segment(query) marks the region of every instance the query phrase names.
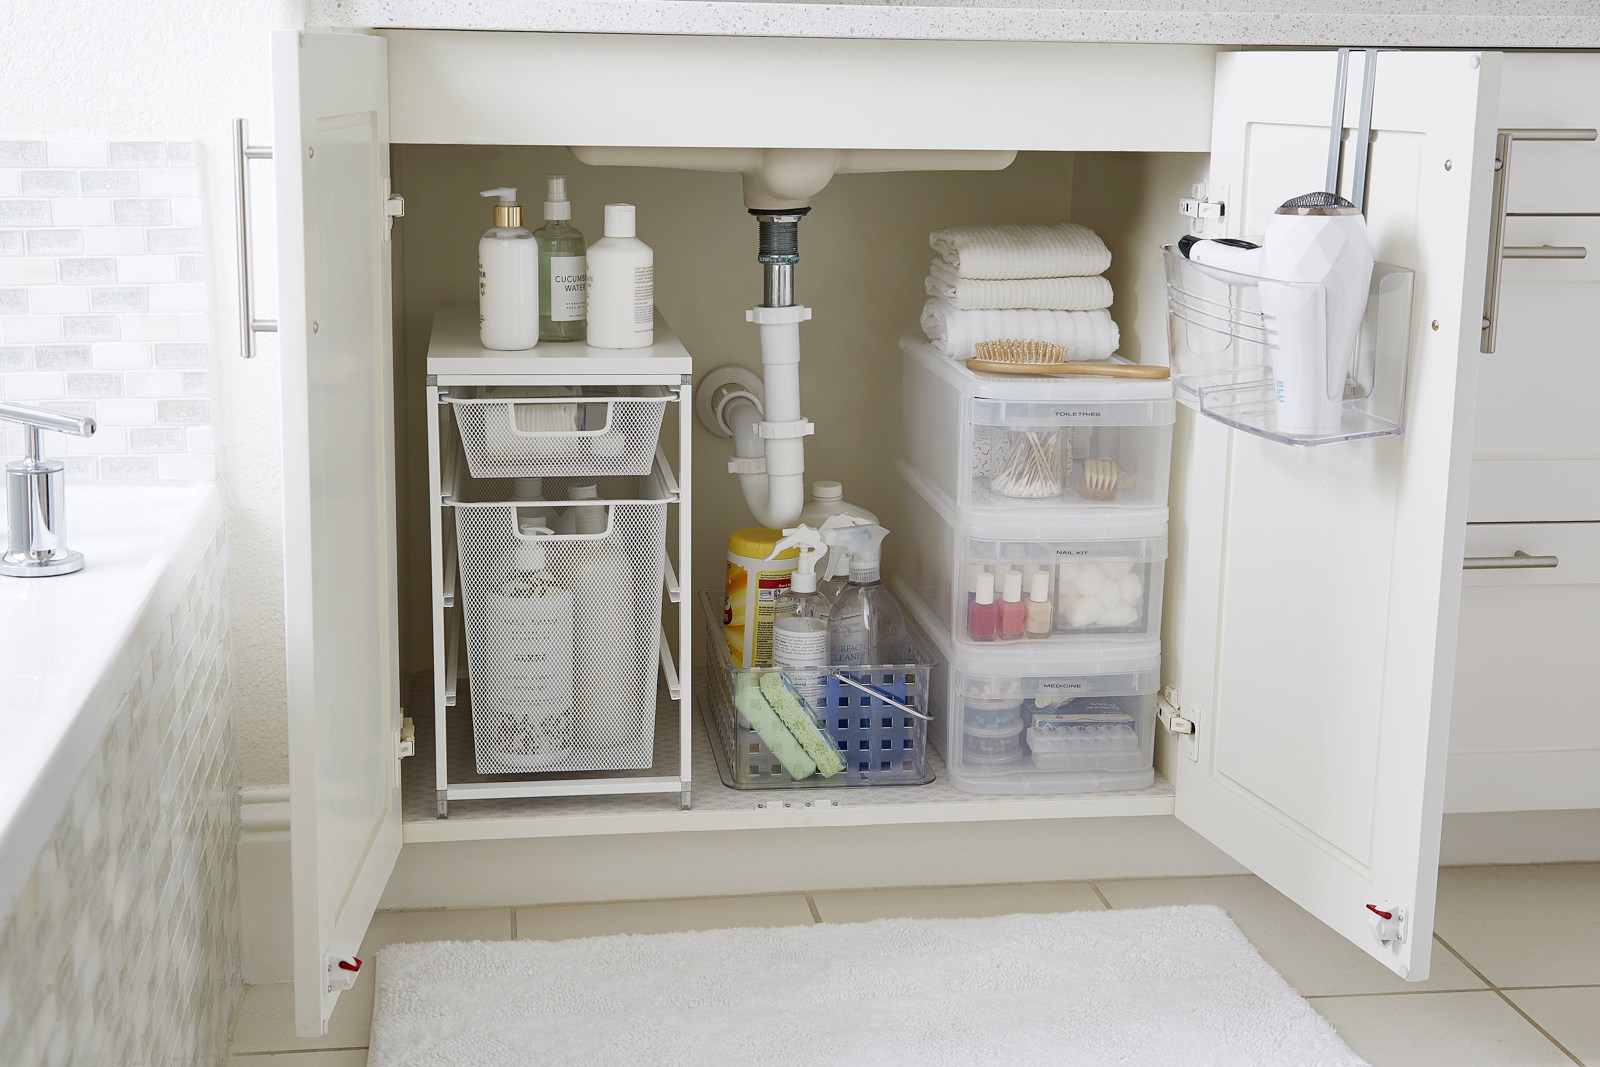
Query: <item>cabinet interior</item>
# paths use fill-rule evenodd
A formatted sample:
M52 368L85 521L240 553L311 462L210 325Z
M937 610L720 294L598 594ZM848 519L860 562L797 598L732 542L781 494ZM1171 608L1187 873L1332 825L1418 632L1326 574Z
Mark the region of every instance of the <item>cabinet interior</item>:
M872 509L892 532L884 548L884 574L894 574L902 535L896 457L901 453L900 335L918 332L933 230L956 224L1074 219L1098 231L1114 254L1109 272L1123 355L1135 361L1165 362L1164 282L1157 247L1187 231L1176 202L1204 177L1209 158L1203 153L1102 153L1024 152L1004 171L839 175L817 196L801 230L796 296L815 313L802 330L802 407L818 429L806 443L807 481L829 477L844 482L847 500ZM639 234L656 252L656 305L694 358L697 377L716 366L735 363L760 372L755 330L744 321L744 310L760 302L761 274L755 261L757 226L744 209L738 175L640 168L584 166L565 147L395 144L391 148L391 184L407 205L393 239L395 392L401 665L403 680L431 666L425 369L431 324L438 306L476 303L476 242L491 220L480 189L515 185L528 229L541 225L545 174L566 174L575 225L592 242L602 237L602 205L623 200L638 206ZM726 465L732 444L695 424L693 465L693 589L721 587L728 531L754 522ZM697 616L693 632L695 662L705 663L705 633ZM660 437L671 463L678 463L675 434ZM715 768L696 766L697 781L714 784ZM669 524L668 555L676 559L676 524ZM670 619L665 631L676 645L676 625ZM432 764L408 772L432 775Z

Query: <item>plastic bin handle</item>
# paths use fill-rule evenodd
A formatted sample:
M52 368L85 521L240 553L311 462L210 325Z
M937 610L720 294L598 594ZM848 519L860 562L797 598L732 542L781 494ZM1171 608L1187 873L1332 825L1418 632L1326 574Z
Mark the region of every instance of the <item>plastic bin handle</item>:
M916 717L932 722L933 717L903 703L896 698L885 693L875 687L869 686L849 678L838 670L831 670L830 674L835 680L879 699Z

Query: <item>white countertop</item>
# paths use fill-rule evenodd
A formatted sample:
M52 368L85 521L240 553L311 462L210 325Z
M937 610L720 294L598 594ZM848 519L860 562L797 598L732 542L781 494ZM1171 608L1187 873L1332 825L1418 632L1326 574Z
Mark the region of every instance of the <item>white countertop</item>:
M1600 46L1600 10L1589 0L1206 0L1202 4L1175 0L991 0L983 4L969 0L847 0L835 3L798 3L787 0L307 0L307 24L362 27L754 36L1259 45L1533 48L1587 48Z
M86 555L86 568L72 575L41 578L0 577L0 760L0 913L16 889L12 876L25 876L68 801L80 774L96 750L144 650L172 609L223 516L223 495L215 485L123 486L93 483L68 486L65 534L70 546Z

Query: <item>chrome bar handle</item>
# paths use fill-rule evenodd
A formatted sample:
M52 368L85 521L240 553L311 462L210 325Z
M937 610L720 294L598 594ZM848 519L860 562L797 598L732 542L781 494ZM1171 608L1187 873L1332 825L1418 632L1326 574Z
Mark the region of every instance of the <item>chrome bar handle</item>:
M1586 255L1571 255L1550 253L1522 254L1536 251L1530 248L1506 249L1504 242L1512 151L1516 141L1596 141L1597 129L1531 129L1502 129L1498 130L1494 181L1492 189L1488 258L1480 353L1493 354L1496 349L1502 266L1504 258L1582 258ZM1573 249L1561 249L1556 251L1569 253Z
M1463 563L1463 570L1516 569L1552 569L1558 567L1560 559L1556 556L1534 556L1517 549L1512 556L1490 557L1465 557Z
M1587 248L1582 246L1507 246L1502 249L1502 259L1567 259L1580 260L1586 258Z
M278 332L276 319L254 319L254 287L250 248L252 232L250 186L248 174L248 161L254 159L272 159L272 148L268 146L251 146L247 144L247 120L241 118L234 121L233 141L235 174L234 179L240 320L240 356L252 359L256 354L254 335L259 332Z

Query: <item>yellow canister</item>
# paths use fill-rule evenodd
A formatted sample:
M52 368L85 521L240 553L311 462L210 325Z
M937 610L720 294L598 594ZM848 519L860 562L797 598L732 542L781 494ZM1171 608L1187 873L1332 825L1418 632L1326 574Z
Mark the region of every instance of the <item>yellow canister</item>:
M799 551L797 547L788 548L770 561L765 559L783 536L780 531L763 528L746 528L731 532L728 541L724 634L731 661L741 667L766 667L772 665L772 641L773 623L779 612L778 597L789 589L790 579L798 564Z

